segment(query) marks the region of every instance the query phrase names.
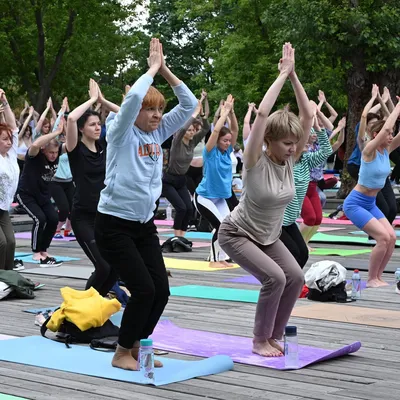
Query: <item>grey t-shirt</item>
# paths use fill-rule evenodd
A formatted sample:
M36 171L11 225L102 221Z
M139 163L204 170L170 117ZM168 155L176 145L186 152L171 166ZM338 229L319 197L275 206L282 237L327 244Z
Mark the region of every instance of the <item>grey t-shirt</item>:
M194 121L195 119L191 117L182 129L175 133L170 150L169 160L169 164L166 172L175 175L185 175L193 158L194 149L206 135L210 128L209 122L205 119L202 120L203 125L201 130L193 136L193 139L187 144L183 143L183 138L187 130Z
M262 245L269 245L274 243L280 236L284 212L286 207L294 197L295 193L295 188L293 174L293 156L283 165L279 165L273 162L263 151L255 166L249 169L244 169L243 180L243 190L239 205L233 210L230 216L231 221L250 238Z

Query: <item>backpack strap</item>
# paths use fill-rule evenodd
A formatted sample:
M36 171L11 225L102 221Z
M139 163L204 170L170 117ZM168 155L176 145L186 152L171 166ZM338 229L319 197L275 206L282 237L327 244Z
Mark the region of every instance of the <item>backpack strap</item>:
M46 338L60 343L64 343L67 348L71 348L70 344L71 342L71 335L66 334L65 339L63 340L59 338L51 338L46 336L46 333L48 329L47 325L51 318L51 316L49 316L40 328L40 332L42 336Z

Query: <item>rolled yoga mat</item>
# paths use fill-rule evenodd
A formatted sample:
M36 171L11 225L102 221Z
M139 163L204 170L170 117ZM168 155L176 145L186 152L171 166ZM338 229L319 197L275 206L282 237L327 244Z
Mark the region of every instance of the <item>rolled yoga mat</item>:
M146 384L140 371L129 371L112 367L111 363L113 352L94 351L89 346L73 345L68 348L62 343L47 339L40 336L32 336L15 339L0 341L0 360L5 361L44 368L109 379L135 383ZM197 377L215 374L233 369L233 362L228 356L220 355L198 361L187 361L162 358L163 368L155 369L155 386L159 386L182 381Z
M221 334L217 333L181 328L175 325L170 321L165 320L158 323L154 332L151 336L156 347L165 350L178 353L204 357L208 357L220 354L228 355L234 362L282 370L289 369L285 367L284 357L263 357L252 353L252 339L245 337ZM361 346L361 342L355 342L337 349L325 349L308 346L299 346L299 367L293 369L299 369L311 364L324 361L353 353L359 350Z

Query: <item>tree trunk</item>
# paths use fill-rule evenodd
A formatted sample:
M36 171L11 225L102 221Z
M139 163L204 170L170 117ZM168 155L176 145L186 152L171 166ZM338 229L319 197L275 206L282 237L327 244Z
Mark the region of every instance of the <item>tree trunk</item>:
M360 50L355 53L349 61L352 63L352 68L348 71L346 84L346 88L348 96L348 108L346 132L346 138L345 142L346 148L344 160L344 165L341 180L341 185L336 198L344 199L352 189L356 183L350 176L347 171L347 161L354 149L355 143L355 128L360 119L364 106L369 101L372 86L370 74L366 70L362 51Z

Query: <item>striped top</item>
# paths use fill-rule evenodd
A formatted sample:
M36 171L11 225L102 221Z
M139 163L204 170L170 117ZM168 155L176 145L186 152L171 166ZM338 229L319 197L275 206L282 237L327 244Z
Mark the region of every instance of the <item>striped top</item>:
M289 203L284 212L283 226L287 226L295 223L297 218L299 217L310 180L310 170L324 163L332 153L332 148L325 130L323 128L321 132L317 132L318 140L320 147L319 151L311 152L304 152L294 167L294 172L293 172L296 191L294 199Z

